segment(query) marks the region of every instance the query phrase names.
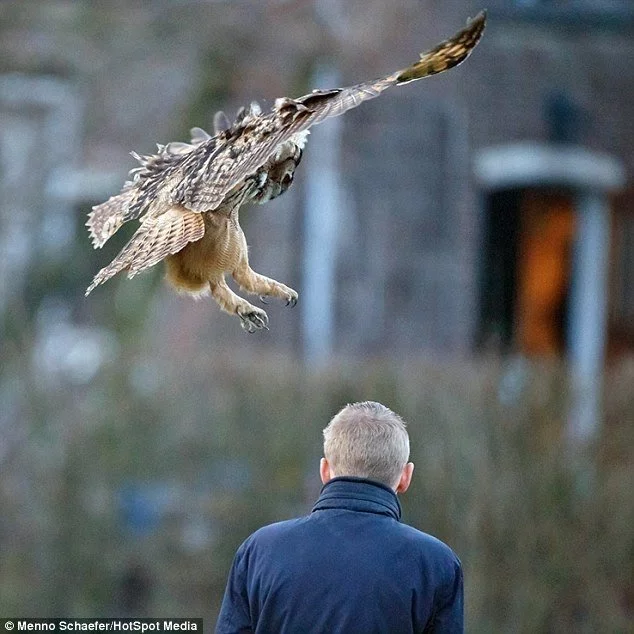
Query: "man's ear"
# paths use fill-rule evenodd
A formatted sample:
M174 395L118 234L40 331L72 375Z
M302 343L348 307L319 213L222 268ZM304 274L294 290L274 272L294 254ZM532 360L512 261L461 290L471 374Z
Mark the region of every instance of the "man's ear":
M330 466L329 461L325 458L321 458L320 463L320 474L321 480L324 485L328 483L333 477Z
M403 469L398 483L395 490L396 493L404 493L409 487L411 482L414 469L414 465L412 462L408 462Z

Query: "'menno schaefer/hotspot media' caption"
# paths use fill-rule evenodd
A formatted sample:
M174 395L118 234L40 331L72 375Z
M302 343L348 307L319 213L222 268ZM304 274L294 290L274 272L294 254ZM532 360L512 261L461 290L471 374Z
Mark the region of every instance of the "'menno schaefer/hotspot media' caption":
M0 622L0 633L49 631L61 632L138 632L142 634L152 632L164 632L203 631L203 618L80 618L76 619L68 618L2 618Z

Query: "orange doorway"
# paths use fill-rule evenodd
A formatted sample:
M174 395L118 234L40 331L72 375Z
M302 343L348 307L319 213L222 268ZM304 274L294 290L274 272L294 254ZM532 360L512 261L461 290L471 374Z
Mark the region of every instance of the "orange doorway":
M522 197L520 208L520 226L517 269L516 324L516 345L518 350L528 356L561 356L565 349L565 321L567 317L567 306L572 270L572 254L575 229L575 211L570 197L562 194L527 190Z
M561 190L524 188L494 191L487 196L480 289L480 319L477 344L482 349L503 352L515 352L530 356L563 356L566 352L568 305L572 275L576 217L572 194Z

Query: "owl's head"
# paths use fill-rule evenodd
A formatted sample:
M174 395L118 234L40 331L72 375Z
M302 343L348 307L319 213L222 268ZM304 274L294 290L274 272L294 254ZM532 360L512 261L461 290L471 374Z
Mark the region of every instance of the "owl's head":
M289 189L293 182L295 170L301 161L303 149L293 142L289 141L281 146L276 152L255 175L255 190L251 197L253 202L262 204L279 196Z

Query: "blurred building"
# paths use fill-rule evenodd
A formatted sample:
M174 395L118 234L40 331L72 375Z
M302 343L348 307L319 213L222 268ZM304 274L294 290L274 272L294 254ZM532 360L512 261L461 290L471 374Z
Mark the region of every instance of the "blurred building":
M294 191L273 204L243 213L254 268L298 288L305 307L290 311L271 305L272 330L248 339L249 345L326 358L331 353L359 356L440 354L466 356L481 350L542 355L603 355L630 349L634 341L634 228L631 217L632 191L634 12L629 2L614 0L495 0L489 3L489 24L483 41L465 65L440 77L394 91L347 114L331 131L315 128ZM305 92L328 77L345 84L383 74L409 62L416 53L455 31L480 5L452 0L438 5L418 2L380 3L281 0L257 4L226 2L163 1L105 5L67 2L5 3L0 84L2 186L2 229L0 310L6 310L25 287L25 270L37 258L58 260L75 276L68 318L74 324L94 313L79 294L114 251L73 250L69 245L89 242L81 226L88 207L115 192L133 163L127 151L151 152L153 142L183 138L189 125L208 125L217 107ZM175 321L186 326L172 345L185 349L202 338L208 346L238 345L245 340L237 324L208 302L193 303L160 290L147 294L144 281L131 281L147 301L159 332ZM30 299L35 310L57 303L55 286L44 286L41 294ZM89 299L93 306L118 292L120 280L114 280ZM318 155L339 166L329 175ZM318 214L327 201L334 212Z

